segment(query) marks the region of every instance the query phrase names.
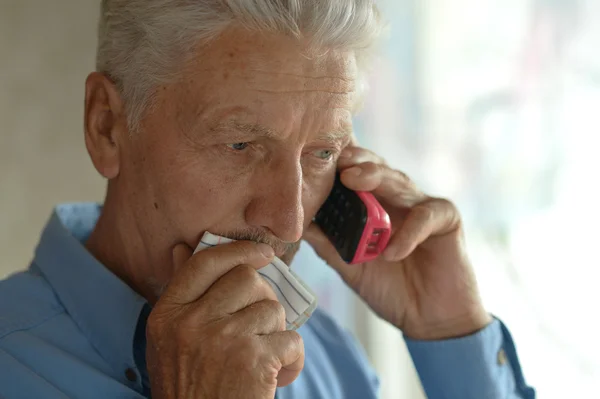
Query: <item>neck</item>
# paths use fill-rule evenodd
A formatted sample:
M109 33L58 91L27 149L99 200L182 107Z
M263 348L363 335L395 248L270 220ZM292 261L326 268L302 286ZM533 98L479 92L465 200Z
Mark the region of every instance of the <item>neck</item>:
M118 201L108 192L102 212L95 227L85 245L88 251L101 263L135 291L153 304L156 300L156 295L145 277L151 271L147 269L151 265L149 254L145 247L142 236L135 221L135 217L132 212L118 211L125 209L133 209L126 206L119 207Z

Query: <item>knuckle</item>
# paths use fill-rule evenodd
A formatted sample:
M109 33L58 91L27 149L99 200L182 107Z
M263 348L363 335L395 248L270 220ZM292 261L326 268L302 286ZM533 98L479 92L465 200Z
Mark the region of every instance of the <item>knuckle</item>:
M436 201L438 201L443 209L458 213L458 209L456 205L451 201L445 198L437 198Z
M219 327L218 335L226 342L239 335L240 330L237 324L233 319L229 319L223 323Z
M285 331L287 323L286 319L285 308L276 300L268 299L264 299L249 306L253 317L265 324L271 326L277 326L277 331Z
M399 170L395 170L395 173L400 180L409 183L407 182L411 182L411 180L409 176L405 173Z
M426 204L419 204L414 207L411 211L411 219L415 222L421 223L425 223L429 220L430 210Z
M458 208L455 203L445 198L439 198L440 206L443 211L445 216L448 221L449 226L460 226L461 224L462 216Z
M277 297L272 287L263 277L260 273L256 272L257 281L255 281L257 292L260 296L261 299L267 300L271 300L277 302Z
M417 208L420 218L425 221L429 221L434 218L434 213L433 209L425 205Z
M282 304L278 301L274 300L267 300L263 302L269 316L274 318L278 321L285 321L286 316L285 309Z
M302 336L297 332L295 331L289 331L289 335L288 333L290 347L291 347L298 351L302 351L304 348L304 344Z
M248 265L240 265L235 267L232 271L236 279L249 282L254 286L259 284L260 277L255 269Z

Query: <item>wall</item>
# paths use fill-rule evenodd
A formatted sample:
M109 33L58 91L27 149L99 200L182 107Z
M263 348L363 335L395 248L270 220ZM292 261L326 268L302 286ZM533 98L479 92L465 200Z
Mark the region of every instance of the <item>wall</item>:
M27 267L40 232L54 204L65 201L98 200L102 198L104 183L95 172L84 148L82 124L85 75L94 67L95 23L99 1L95 0L46 1L34 0L2 0L0 4L0 272L0 278L15 270Z

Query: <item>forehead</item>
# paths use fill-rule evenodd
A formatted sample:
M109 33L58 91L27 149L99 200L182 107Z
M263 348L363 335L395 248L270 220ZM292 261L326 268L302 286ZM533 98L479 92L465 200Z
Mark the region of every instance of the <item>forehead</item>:
M294 117L298 123L300 113L309 114L337 125L350 119L356 99L357 73L356 60L353 52L333 49L319 50L311 49L309 45L301 41L279 35L269 35L237 30L231 30L226 32L208 46L199 49L185 69L183 77L174 94L179 104L177 112L181 120L200 122L200 119L215 119L217 115L227 115L230 110L255 112L257 119L268 118L270 122L279 119L282 125L289 119ZM312 117L304 117L303 123Z
M237 29L232 29L225 32L207 46L199 48L184 70L182 82L191 94L198 93L199 86L204 86L203 95L211 88L226 89L228 85L238 85L239 89L256 91L260 93L304 93L317 92L352 96L356 93L357 79L356 59L353 52L333 49L312 49L308 43L281 35L254 33Z
M293 77L304 78L317 77L353 81L356 77L356 61L354 52L339 49L323 48L313 48L309 42L279 34L271 34L252 32L239 29L229 29L209 45L199 50L199 57L192 61L191 68L195 70L202 69L201 65L215 69L228 69L238 72L276 72Z

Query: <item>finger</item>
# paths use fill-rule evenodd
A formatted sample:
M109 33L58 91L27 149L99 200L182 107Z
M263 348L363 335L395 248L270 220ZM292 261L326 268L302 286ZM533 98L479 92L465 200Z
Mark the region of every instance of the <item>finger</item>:
M216 281L207 291L202 298L202 306L211 314L217 317L235 313L254 303L265 300L277 301L277 296L268 282L257 272L255 268L249 265L239 265L234 268Z
M392 169L385 165L371 162L366 162L352 167L341 172L341 180L344 185L350 189L356 191L366 191L371 192L377 197L384 200L389 204L393 206L411 207L427 199L427 196L421 191L417 187L408 176L402 172Z
M269 348L279 361L281 366L278 376L278 386L281 387L289 385L298 377L304 366L305 353L304 350L304 344L301 336L295 331L285 331L263 336L264 345Z
M267 335L286 330L286 316L284 307L276 300L263 300L252 304L232 315L232 320L237 326L238 331L243 335L247 335L251 334L258 335Z
M360 278L359 274L361 269L346 263L341 257L334 246L329 239L315 223L311 223L308 228L304 230L303 238L314 250L317 255L322 259L340 275L344 281L348 282L351 285Z
M455 206L447 200L441 199L431 199L412 208L403 223L393 236L383 254L384 258L389 261L399 261L404 259L410 255L415 249L430 237L447 234L454 231L460 227L460 216Z
M178 270L185 262L189 260L193 252L191 248L187 245L182 243L175 246L173 250L173 260L174 270Z
M371 151L360 147L350 146L346 147L340 156L337 165L339 170L346 169L355 165L363 163L368 162L376 163L385 165L386 163L384 159L378 155Z
M267 265L274 256L273 249L265 244L246 241L238 241L227 244L221 245L206 249L195 254L181 265L159 300L180 304L185 304L193 302L205 293L214 282L235 267L241 264L250 265L258 269ZM177 257L179 263L183 257L178 248Z

